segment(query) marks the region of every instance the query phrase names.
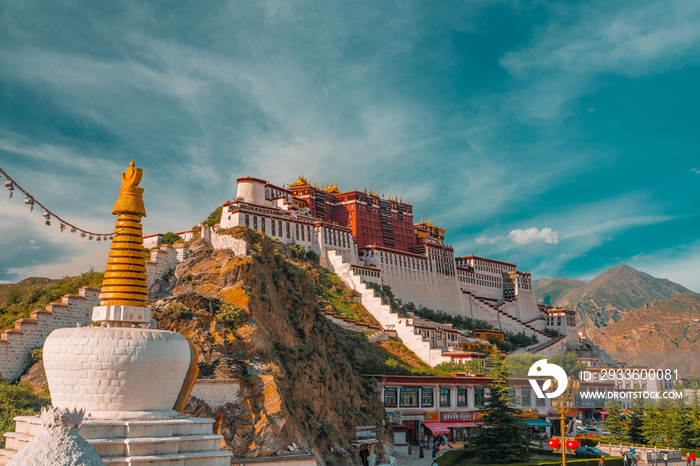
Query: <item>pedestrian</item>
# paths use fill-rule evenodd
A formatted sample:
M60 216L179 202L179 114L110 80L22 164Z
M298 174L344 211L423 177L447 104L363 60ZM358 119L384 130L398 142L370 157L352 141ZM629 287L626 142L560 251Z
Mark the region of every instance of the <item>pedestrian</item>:
M419 446L419 458L424 458L424 445L422 441Z
M604 455L601 455L599 462L599 466L605 466L605 459Z
M437 444L434 443L432 447L432 458L436 458L437 456Z
M666 452L663 453L663 458L665 465L666 466L668 466L668 453Z
M624 452L623 455L623 466L628 466L628 459L627 452Z
M697 455L695 453L691 453L691 456L692 466L695 466L696 462Z
M638 459L637 455L633 453L632 456L632 462L633 466L637 466L638 464Z
M436 450L439 455L440 449L440 443L436 443Z
M691 455L689 451L686 455L686 466L691 466Z
M652 465L652 466L656 466L657 462L657 455L656 451L652 451L650 457Z
M436 460L434 460L431 466L438 466L438 464Z

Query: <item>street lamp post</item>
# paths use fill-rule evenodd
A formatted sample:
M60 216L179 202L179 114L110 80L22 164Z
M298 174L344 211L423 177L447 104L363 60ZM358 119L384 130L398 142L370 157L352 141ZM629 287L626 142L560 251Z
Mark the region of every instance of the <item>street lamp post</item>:
M562 466L566 466L566 448L565 427L566 413L572 409L574 405L574 400L578 393L580 388L580 382L569 377L566 391L560 396L552 400L552 407L560 414L561 430Z

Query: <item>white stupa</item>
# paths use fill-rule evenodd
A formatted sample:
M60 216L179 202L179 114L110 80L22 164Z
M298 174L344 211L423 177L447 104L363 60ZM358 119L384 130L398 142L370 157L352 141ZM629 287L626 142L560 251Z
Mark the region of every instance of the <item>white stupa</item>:
M179 413L184 407L197 377L197 351L183 336L175 332L151 329L150 309L146 306L147 294L141 218L145 213L142 197L143 189L138 187L142 173L132 162L129 169L123 175L119 198L112 213L118 215L101 294L101 305L93 309L93 321L102 325L98 327L61 328L51 332L44 344L43 359L53 407L61 413L84 412L84 418L78 433L98 452L105 464L129 465L134 464L198 466L229 466L232 453L220 450L223 436L212 433L214 420L188 417ZM54 429L44 430L39 417L17 417L16 434L8 438L8 449L15 448L15 458L23 458L22 449L32 447L31 452L37 452L59 438L72 441L71 446L86 455L88 449L80 449L79 437ZM48 462L34 465L63 464ZM43 439L41 444L35 444L38 438Z

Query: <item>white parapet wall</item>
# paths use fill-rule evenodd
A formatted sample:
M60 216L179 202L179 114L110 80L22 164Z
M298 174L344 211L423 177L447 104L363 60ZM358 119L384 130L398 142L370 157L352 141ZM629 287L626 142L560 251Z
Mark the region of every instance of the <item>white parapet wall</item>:
M89 324L92 320L93 307L99 306L99 300L100 288L84 287L79 290L79 295L65 295L60 302L47 305L45 310L37 310L31 313L31 317L17 320L14 328L3 331L0 335L0 373L5 380L14 380L21 376L29 362L31 349L42 347L47 336L55 329Z
M190 395L191 397L195 397L203 401L214 410L229 403L237 403L239 399L239 395L241 387L239 379L198 379L195 384Z
M223 234L219 234L211 227L203 226L201 231L202 239L214 249L224 249L231 250L236 256L241 257L245 256L247 253L247 244L244 240L236 238L230 235Z

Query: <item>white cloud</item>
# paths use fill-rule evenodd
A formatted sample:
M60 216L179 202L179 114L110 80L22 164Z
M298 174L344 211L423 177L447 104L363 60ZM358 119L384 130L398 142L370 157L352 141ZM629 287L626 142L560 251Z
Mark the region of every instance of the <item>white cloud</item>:
M503 239L505 238L502 236L498 236L490 238L489 238L484 235L483 235L475 240L477 244L493 244Z
M515 243L521 245L531 244L536 241L542 241L549 244L559 244L559 233L547 227L540 230L536 228L530 228L525 230L519 229L513 230L509 233L508 238Z
M507 239L518 245L526 245L538 241L542 241L549 244L559 244L559 233L548 227L540 229L534 228L524 229L517 229L513 230L506 236L502 236L488 237L484 235L481 236L474 241L478 244L493 244L503 240Z
M696 174L700 174L700 169L696 168L693 168L689 171Z

